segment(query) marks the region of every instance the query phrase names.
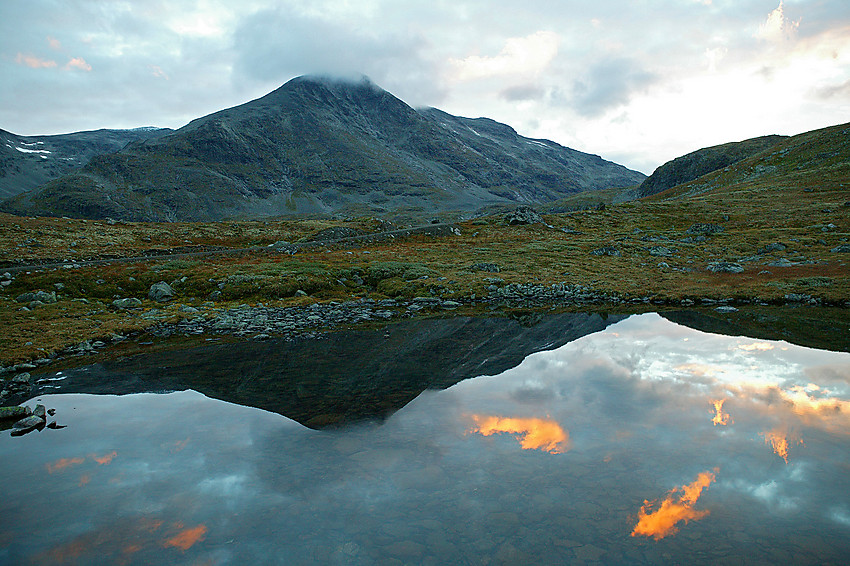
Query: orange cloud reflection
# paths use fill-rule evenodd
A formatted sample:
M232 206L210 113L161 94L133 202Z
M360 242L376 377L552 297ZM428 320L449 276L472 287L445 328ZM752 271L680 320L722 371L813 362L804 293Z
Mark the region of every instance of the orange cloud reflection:
M790 446L788 437L785 433L778 429L767 432L761 433L759 434L764 437L765 443L770 446L775 454L783 458L786 464L788 463L789 447ZM795 442L802 445L803 443L802 438Z
M536 418L507 418L495 416L472 415L476 425L471 432L476 432L488 436L498 433L510 433L520 435L519 441L523 449L540 449L554 454L567 452L572 446L568 434L556 421Z
M52 474L52 473L63 470L73 465L81 464L85 461L83 457L78 457L74 458L63 458L51 463L46 464L47 471Z
M725 426L734 422L731 417L728 413L724 413L722 409L725 399L719 400L712 400L711 402L713 406L715 411L715 415L712 419L712 423L716 426L718 425Z
M683 521L687 524L688 521L701 519L709 514L709 510L697 510L693 508L704 489L715 480L715 474L707 471L699 474L696 480L690 484L675 488L669 492L663 502L655 510L651 509L656 505L656 501L645 500L639 512L638 521L630 536L652 536L656 541L679 531L676 524ZM682 493L676 496L678 492Z
M110 464L113 459L117 456L117 451L113 450L112 452L100 457L92 455L92 457L98 464L102 465L106 465Z
M175 536L166 540L163 547L176 547L182 550L187 550L200 541L204 540L207 529L206 525L199 525L196 527L183 530Z

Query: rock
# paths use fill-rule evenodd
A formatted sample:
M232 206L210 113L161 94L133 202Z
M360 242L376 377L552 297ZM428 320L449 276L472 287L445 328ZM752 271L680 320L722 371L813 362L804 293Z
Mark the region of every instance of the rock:
M0 407L0 421L11 420L15 420L17 421L25 418L30 415L30 411L28 407L20 406L10 406L8 407Z
M616 248L612 246L604 246L606 247L599 248L590 252L592 255L603 256L614 256L618 257L621 256L621 252Z
M13 378L12 382L15 383L29 383L31 379L32 378L30 373L26 372L17 375Z
M164 281L160 281L160 282L153 284L150 288L148 296L151 300L158 301L166 301L171 299L174 295L174 290L169 284Z
M12 276L10 272L5 272L1 275L0 276L0 280L9 281L13 280L12 279Z
M673 251L663 246L655 246L649 248L649 252L651 256L669 257L673 255Z
M497 264L493 263L483 263L477 263L470 266L470 269L474 271L481 271L493 273L501 273L501 266Z
M35 416L44 419L46 418L46 407L42 404L37 404L35 408L32 413Z
M121 299L117 299L112 302L112 306L117 309L121 309L136 308L142 306L142 301L136 298L125 298Z
M850 253L850 244L842 244L830 250L833 253Z
M25 434L45 425L45 419L34 415L31 415L14 423L12 434L16 436Z
M38 302L42 304L57 303L57 297L55 291L48 293L42 290L25 293L17 297L16 301L20 303L29 303Z
M789 267L793 265L792 262L785 258L781 258L771 262L769 262L764 265L775 267Z
M719 306L714 309L716 312L723 313L728 313L737 312L738 310L737 308L730 306Z
M308 293L300 289L295 292L295 296L302 297L304 296L308 296Z
M816 304L819 300L808 294L804 294L793 293L787 294L784 297L787 302L797 303L801 303Z
M731 262L720 261L718 262L713 262L708 264L707 270L717 273L741 273L745 270L739 263Z
M788 247L784 244L779 242L774 242L763 247L758 250L757 254L764 254L776 251L783 251Z
M529 206L518 206L513 212L506 214L505 221L510 225L532 224L543 223L543 220L541 216Z
M713 234L725 231L725 227L713 224L698 223L693 225L685 231L690 234Z

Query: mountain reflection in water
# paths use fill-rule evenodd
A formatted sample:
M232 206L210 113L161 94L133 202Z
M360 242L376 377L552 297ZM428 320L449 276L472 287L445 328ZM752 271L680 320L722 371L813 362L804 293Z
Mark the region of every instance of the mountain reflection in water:
M671 323L657 315L639 314L559 347L557 328L540 343L515 367L457 383L459 375L471 376L488 354L451 354L470 365L450 378L434 374L432 386L394 413L377 411L378 420L349 419L353 410L334 405L337 427L314 430L277 414L212 399L193 391L116 396L65 393L40 397L68 428L0 439L4 480L0 486L0 563L273 563L560 564L761 563L844 564L850 554L850 410L850 354L809 349L780 342L707 334ZM162 364L158 382L135 377L129 364L113 375L105 365L85 371L129 388L140 383L167 383L170 365ZM378 355L395 330L375 332L371 349L364 338L357 347ZM493 334L490 347L505 353L507 334ZM430 375L427 359L410 351L398 355L415 357L423 375ZM787 440L787 451L778 455L771 433ZM418 329L424 345L440 331ZM455 350L471 352L475 344L458 342ZM307 371L306 361L286 360ZM402 401L416 389L405 385ZM73 385L76 375L57 383Z

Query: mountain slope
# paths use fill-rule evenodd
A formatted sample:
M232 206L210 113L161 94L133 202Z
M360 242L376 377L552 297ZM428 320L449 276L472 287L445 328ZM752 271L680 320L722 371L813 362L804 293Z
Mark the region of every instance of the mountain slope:
M214 220L231 217L260 217L303 213L386 214L430 215L445 211L472 211L489 204L511 202L547 202L578 191L636 184L644 178L642 174L551 142L524 138L509 127L490 120L457 118L434 109L418 111L366 80L355 83L301 76L260 99L201 118L162 138L137 142L114 154L95 157L84 168L4 204L4 210L18 214L61 215L95 218L108 216L136 220Z
M685 183L712 172L723 168L761 152L787 138L787 136L770 135L750 139L739 142L734 142L700 149L670 161L660 166L647 178L641 184L636 191L636 197L640 198L656 194L675 186Z
M774 210L781 205L783 199L804 199L806 193L819 193L817 200L821 202L827 201L844 202L850 195L850 129L850 122L785 138L768 149L725 168L717 170L649 197L650 200L673 200L688 198L704 200L719 199L747 202L752 205L760 203Z
M155 128L139 128L128 130L105 129L56 135L36 136L20 136L0 129L0 199L5 199L35 188L78 169L86 164L96 155L116 152L132 142L164 135L172 130Z

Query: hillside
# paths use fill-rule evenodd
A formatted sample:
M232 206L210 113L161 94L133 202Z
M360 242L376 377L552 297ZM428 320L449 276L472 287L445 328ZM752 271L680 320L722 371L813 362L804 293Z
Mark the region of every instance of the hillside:
M0 200L31 190L80 168L87 164L94 156L118 151L131 142L154 138L163 135L172 130L156 128L139 128L128 130L104 129L55 135L35 136L21 136L0 129Z
M640 185L635 192L635 197L640 198L653 195L678 185L691 181L716 170L722 169L737 162L759 153L787 138L787 136L770 135L700 149L672 160L660 166L647 178Z
M3 204L3 210L18 214L166 221L264 217L299 214L371 214L424 217L442 212L471 212L488 205L503 203L544 203L581 191L636 184L644 178L643 174L546 140L533 140L519 135L510 127L485 118L471 119L455 117L435 109L415 110L365 79L356 83L302 76L257 100L200 118L168 135L131 144L118 153L96 156L84 168Z

